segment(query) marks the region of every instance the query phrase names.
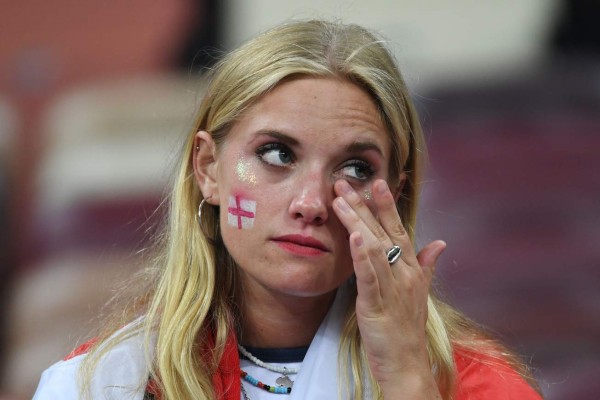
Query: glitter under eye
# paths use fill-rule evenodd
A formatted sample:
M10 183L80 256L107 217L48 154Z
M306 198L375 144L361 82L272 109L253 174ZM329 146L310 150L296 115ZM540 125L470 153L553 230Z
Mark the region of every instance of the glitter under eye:
M250 184L256 184L256 177L254 173L251 168L250 163L246 160L241 159L237 161L236 169L236 173L240 181Z

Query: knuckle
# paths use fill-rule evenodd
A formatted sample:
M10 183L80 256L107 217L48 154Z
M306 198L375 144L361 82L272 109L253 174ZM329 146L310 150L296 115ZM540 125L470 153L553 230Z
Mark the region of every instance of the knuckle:
M361 199L358 195L352 195L354 196L350 196L347 200L350 205L354 208L360 207L364 204L363 203Z
M368 253L373 257L378 257L385 253L385 250L380 242L376 242L378 243L369 246Z
M350 217L350 222L354 225L358 224L361 220L360 216L356 213L354 212L350 214L349 219Z
M363 279L364 282L370 285L373 285L377 283L377 278L375 273L370 271L371 272L366 273Z
M355 260L358 262L363 263L369 260L369 253L366 251L359 251L356 255Z
M379 240L385 239L387 238L387 234L383 227L380 224L376 223L372 229L373 233L377 239L381 239Z
M404 236L407 234L406 231L403 226L399 221L396 225L395 223L391 230L392 235L397 236Z

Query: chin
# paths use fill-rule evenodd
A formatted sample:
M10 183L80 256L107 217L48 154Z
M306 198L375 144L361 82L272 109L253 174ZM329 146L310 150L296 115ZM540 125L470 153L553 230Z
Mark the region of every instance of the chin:
M286 277L284 280L279 282L278 289L281 291L290 295L301 297L318 297L330 293L340 287L347 278L343 279L335 279L331 277L317 276L308 278L306 270L303 274L294 275Z

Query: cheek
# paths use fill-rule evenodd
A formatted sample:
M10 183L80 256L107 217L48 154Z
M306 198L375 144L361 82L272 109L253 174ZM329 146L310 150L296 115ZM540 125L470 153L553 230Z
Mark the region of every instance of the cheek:
M236 158L235 166L232 174L230 175L233 179L230 180L232 184L225 195L227 198L227 203L222 216L222 222L226 222L227 226L231 227L237 230L252 229L255 225L257 204L256 187L257 182L255 172L251 162L248 158L238 154Z

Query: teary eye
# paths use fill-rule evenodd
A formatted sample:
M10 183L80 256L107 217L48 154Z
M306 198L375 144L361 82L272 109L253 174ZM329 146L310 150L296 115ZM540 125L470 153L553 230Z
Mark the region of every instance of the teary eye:
M277 166L285 166L291 164L293 161L293 155L290 149L286 145L279 143L269 143L259 147L256 151L256 153L261 160L270 165Z
M368 163L362 160L355 159L347 162L342 166L341 171L342 174L351 178L358 180L367 180L373 176L375 172L372 166Z

